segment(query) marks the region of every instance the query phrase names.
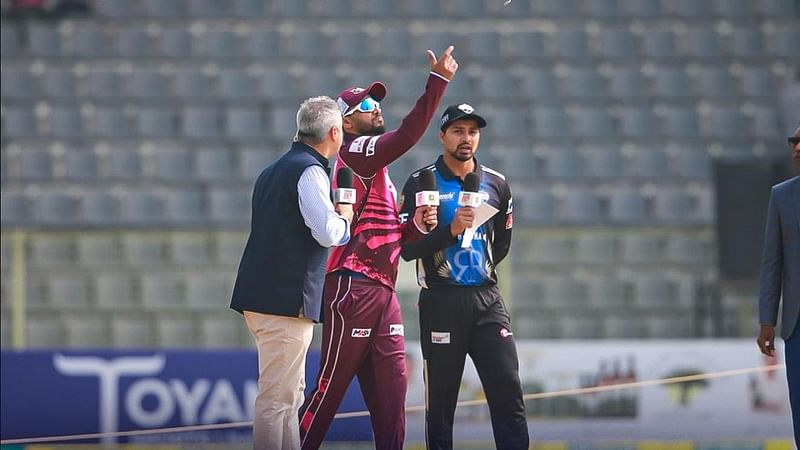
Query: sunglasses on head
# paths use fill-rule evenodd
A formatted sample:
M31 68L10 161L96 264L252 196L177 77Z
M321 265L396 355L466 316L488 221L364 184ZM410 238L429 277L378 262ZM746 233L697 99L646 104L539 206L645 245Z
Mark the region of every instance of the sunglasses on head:
M789 146L793 147L797 145L800 141L800 137L794 136L790 136L792 137L788 137L787 139Z
M372 112L376 109L380 109L380 103L368 96L361 101L356 107L345 115L349 115L357 111L363 113Z

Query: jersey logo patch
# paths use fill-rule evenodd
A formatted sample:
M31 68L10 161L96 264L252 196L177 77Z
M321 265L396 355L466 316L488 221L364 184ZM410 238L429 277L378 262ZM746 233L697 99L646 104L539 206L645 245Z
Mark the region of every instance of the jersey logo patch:
M402 324L390 324L389 329L389 334L393 336L394 335L404 336L404 325Z
M363 338L370 337L371 332L371 328L353 328L351 333L351 337L356 337Z
M500 331L500 336L504 338L511 336L513 336L513 332L505 328L501 328Z
M365 155L367 156L371 156L375 154L376 143L380 136L375 136L370 139L366 149Z
M356 139L350 144L348 151L351 153L363 153L364 149L364 143L366 142L367 138L368 137L360 137Z
M433 331L435 332L431 332L431 342L434 344L450 344L450 332L437 332Z

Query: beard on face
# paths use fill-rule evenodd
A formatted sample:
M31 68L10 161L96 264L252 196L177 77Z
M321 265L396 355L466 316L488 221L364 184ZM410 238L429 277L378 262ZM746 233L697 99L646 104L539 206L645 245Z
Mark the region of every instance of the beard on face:
M382 126L375 126L371 127L368 131L363 134L373 136L379 135L385 133L385 126L381 125Z

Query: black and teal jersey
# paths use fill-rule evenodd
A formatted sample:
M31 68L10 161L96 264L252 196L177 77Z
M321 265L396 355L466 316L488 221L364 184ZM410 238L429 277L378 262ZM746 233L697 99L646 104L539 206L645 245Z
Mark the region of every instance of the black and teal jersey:
M462 236L451 237L450 226L456 211L463 181L448 168L441 155L434 164L416 171L407 179L402 192L400 217L402 221L412 219L415 208L415 193L420 190L418 186L419 172L426 168L433 171L440 197L440 204L438 208L438 227L421 239L403 243L401 256L406 260L417 260L417 279L421 287L428 288L455 286L475 286L494 285L497 281L495 267L508 254L513 223L513 204L511 191L504 175L475 161L475 171L481 178L480 191L483 201L498 209L498 213L478 228L469 246L462 248L461 242Z

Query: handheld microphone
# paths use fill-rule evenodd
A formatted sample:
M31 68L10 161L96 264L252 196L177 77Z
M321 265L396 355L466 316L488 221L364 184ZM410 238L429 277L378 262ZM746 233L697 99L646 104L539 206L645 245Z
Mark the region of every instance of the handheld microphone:
M479 193L480 187L480 176L473 172L466 174L462 187L462 190L459 195L458 202L459 207L471 207L475 208L481 205L482 199ZM466 248L470 247L476 229L474 226L466 229L463 234L462 238L461 247Z
M418 185L420 189L416 194L416 207L425 206L437 206L440 204L439 199L439 194L433 172L429 169L424 169L420 171L418 178Z
M337 188L334 193L334 202L338 204L354 204L356 199L356 191L353 187L353 172L351 168L347 167L342 167L337 173Z
M480 187L480 176L473 172L466 174L462 187L462 191L459 193L458 204L461 207L478 207L482 203L482 199L479 193Z

